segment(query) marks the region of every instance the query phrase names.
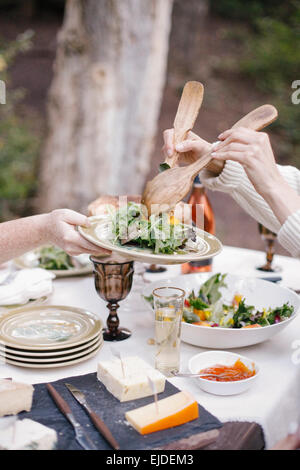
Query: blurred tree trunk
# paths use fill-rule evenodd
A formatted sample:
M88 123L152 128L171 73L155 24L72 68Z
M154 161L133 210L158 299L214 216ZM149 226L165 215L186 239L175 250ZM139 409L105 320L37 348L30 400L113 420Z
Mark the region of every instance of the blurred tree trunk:
M173 27L170 42L173 46L170 52L169 60L170 62L170 68L174 69L183 76L190 76L195 78L195 72L199 58L199 51L207 45L201 43L201 31L207 18L209 8L209 4L208 0L174 0L173 17ZM175 77L171 77L172 81Z
M49 128L41 163L39 209L48 210L63 206L85 211L88 203L101 194L140 193L148 169L165 80L170 26L173 0L67 0L64 22L59 35L53 82L50 90L48 106L48 124Z

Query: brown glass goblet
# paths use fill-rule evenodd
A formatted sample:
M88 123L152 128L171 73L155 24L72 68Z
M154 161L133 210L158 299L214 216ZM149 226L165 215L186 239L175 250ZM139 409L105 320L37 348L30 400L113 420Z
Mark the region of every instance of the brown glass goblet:
M127 297L131 290L133 279L134 268L133 267L133 261L116 263L117 262L104 262L95 257L90 257L90 258L94 265L94 275L95 287L98 294L102 299L108 301L107 307L110 313L107 319L107 327L102 334L105 341L121 341L131 337L131 331L125 328L119 326L119 318L117 312L119 306L118 302L119 302Z
M162 266L158 266L155 264L151 264L146 270L146 272L151 273L161 273L167 271L165 270L167 269Z
M259 223L258 226L260 235L265 242L266 244L266 263L262 266L255 268L261 271L270 272L276 272L281 271L281 268L277 266L273 266L273 260L275 252L275 243L277 236L277 235Z

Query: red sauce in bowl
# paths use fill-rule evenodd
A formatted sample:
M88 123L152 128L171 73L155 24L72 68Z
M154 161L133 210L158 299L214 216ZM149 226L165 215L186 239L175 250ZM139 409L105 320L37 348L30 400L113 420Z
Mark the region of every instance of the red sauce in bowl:
M203 379L212 381L221 382L230 382L244 380L254 376L256 373L255 369L254 364L252 370L247 367L239 358L233 365L227 366L218 364L201 370L200 369L199 374L214 374L220 377L203 377Z

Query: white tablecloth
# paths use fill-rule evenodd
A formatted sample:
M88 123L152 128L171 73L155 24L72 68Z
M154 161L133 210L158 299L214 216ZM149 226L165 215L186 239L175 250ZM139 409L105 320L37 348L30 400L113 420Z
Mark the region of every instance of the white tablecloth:
M193 393L199 403L224 422L233 420L254 421L260 424L264 430L267 447L271 447L280 439L287 435L293 425L299 421L300 407L300 368L292 360L292 343L298 339L300 349L300 315L284 331L268 342L234 351L247 356L258 362L261 368L261 374L255 386L245 393L237 396L225 397L211 395L201 390L195 380L175 378L170 381L180 389L186 389ZM147 340L154 336L153 314L144 308L142 302L134 303L129 296L121 305L119 312L121 324L131 329L133 334L131 338L117 344L123 355L139 355L153 365L154 359L154 346L148 345ZM99 315L105 323L107 315L106 303L98 297L94 288L93 278L89 277L58 279L54 281L54 292L48 303L83 307ZM96 357L77 365L54 369L36 370L19 368L6 364L0 365L0 377L12 377L16 380L32 383L50 382L66 377L85 374L96 371L98 361L111 357L110 343L106 343ZM264 253L237 248L225 247L223 251L214 261L213 270L248 276L264 276L264 274L256 270L256 266L263 264L265 257ZM291 258L278 256L275 262L284 269L279 274L283 279L282 284L294 288L300 288L300 262ZM181 370L186 371L189 358L204 350L182 342L181 353ZM161 274L147 274L148 279L155 280L180 274L180 266L168 267L168 272Z

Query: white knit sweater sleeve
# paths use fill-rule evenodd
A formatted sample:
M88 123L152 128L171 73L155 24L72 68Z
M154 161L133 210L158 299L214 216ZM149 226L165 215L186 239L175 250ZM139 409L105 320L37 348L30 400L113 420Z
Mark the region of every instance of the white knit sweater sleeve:
M225 192L230 194L240 206L256 220L261 223L269 229L278 234L278 242L285 248L295 257L300 257L300 210L289 216L285 223L281 226L268 204L265 201L256 191L246 174L243 168L239 163L231 161L227 161L221 174L217 177L207 170L203 170L200 175L201 180L206 187L212 190ZM294 167L278 165L278 169L291 187L300 195L300 171Z

